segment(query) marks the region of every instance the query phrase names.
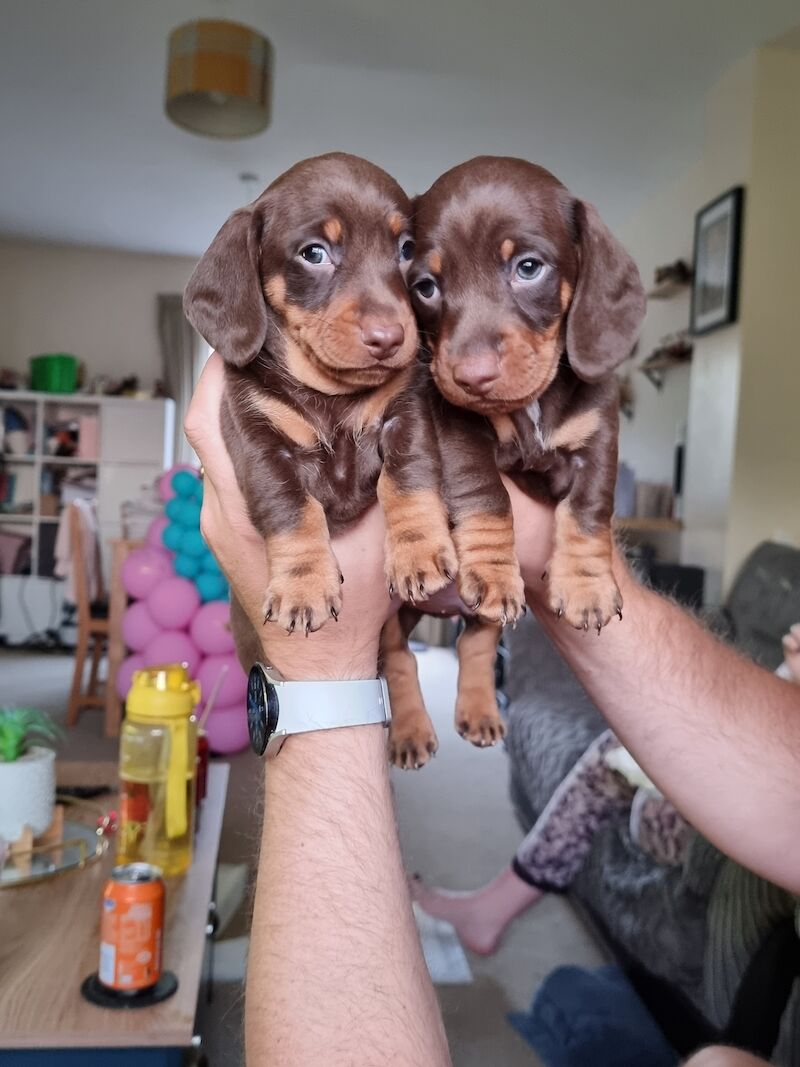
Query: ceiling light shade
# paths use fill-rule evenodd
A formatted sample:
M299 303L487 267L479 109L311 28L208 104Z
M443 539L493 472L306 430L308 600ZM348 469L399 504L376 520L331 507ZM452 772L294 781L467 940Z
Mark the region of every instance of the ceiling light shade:
M180 127L203 136L222 138L244 138L258 133L266 128L270 120L272 60L272 48L268 39L243 25L225 20L198 20L175 28L170 35L165 110L170 119Z

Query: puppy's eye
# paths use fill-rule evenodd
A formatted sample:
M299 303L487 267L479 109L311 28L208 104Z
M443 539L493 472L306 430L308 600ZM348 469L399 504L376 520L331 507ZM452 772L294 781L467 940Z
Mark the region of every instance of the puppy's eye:
M326 264L331 262L331 258L326 248L319 244L309 244L300 250L299 255L308 263L315 266Z
M410 261L413 257L415 249L415 244L413 240L409 238L402 238L400 242L399 251L401 260L405 262Z
M530 256L521 260L517 263L515 272L516 276L519 280L528 282L537 279L542 273L544 269L544 263L536 258Z
M432 300L439 292L438 286L434 279L430 277L424 277L415 283L412 288L414 292L424 300Z

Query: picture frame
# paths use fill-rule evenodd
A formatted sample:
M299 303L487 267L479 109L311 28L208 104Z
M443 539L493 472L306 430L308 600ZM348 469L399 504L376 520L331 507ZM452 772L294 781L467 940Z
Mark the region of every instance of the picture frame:
M741 237L744 202L744 186L735 186L706 205L696 213L694 235L694 269L691 299L690 328L692 335L699 336L737 322L738 310Z

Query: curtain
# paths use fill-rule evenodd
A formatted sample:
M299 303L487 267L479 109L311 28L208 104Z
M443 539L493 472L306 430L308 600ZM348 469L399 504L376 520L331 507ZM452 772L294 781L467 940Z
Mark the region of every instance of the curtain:
M181 294L161 294L157 296L158 306L158 325L162 356L164 390L175 401L176 407L174 454L176 463L193 462L196 458L183 433L183 420L200 370L208 353L208 346L193 328L184 315Z

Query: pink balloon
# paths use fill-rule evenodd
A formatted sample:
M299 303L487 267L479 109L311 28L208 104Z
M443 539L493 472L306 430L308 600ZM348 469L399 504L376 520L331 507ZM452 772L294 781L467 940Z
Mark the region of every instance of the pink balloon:
M217 708L210 715L205 725L211 753L229 754L240 751L247 747L249 743L249 739L246 710L241 703L231 707Z
M190 633L193 640L200 650L206 654L222 654L234 651L234 640L230 628L230 606L228 602L222 601L212 601L203 605L197 612L191 622Z
M142 652L147 645L161 632L162 627L153 620L145 602L137 601L129 606L122 617L122 634L126 647L135 652Z
M194 474L198 474L198 468L190 464L176 464L161 475L158 481L158 490L161 501L165 503L171 499L176 495L171 483L172 476L179 471L184 470L192 472Z
M165 549L148 545L132 551L125 561L122 568L122 584L128 594L135 599L144 599L160 581L174 573L171 554Z
M146 535L146 540L148 545L159 548L163 547L162 536L163 531L170 521L166 515L159 515L151 522Z
M188 626L200 606L200 596L193 582L183 577L175 576L161 581L151 590L146 601L147 608L154 621L164 630L183 629Z
M131 687L133 675L135 671L143 669L146 665L143 655L135 654L129 656L122 661L118 669L116 681L116 690L121 700L125 701Z
M247 690L247 678L234 653L207 656L203 661L196 676L200 684L203 703L210 698L222 671L228 667L216 698L215 705L224 707L238 703L244 704Z
M175 630L163 631L148 644L143 653L145 666L150 667L176 663L187 663L190 676L196 678L201 658L199 651L185 632Z

